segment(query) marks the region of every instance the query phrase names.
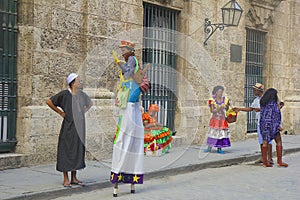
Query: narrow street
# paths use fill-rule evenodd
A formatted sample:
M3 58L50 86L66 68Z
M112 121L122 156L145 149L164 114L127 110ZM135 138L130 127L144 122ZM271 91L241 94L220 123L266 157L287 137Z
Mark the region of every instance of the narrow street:
M145 180L144 184L136 186L136 194L130 194L129 185L120 185L119 190L118 198L112 198L112 188L106 188L84 193L57 198L54 200L63 200L86 199L92 200L97 199L105 200L108 199L131 200L135 199L144 200L172 200L200 200L223 199L234 200L240 199L247 200L262 199L266 200L270 199L275 200L285 199L294 200L299 199L300 193L300 152L283 156L283 161L289 164L289 168L280 168L275 165L271 168L263 168L262 166L254 165L253 162L249 163L244 163L240 165L220 168L212 168L185 174L181 174L174 176L164 177L157 179ZM276 161L276 155L273 160Z

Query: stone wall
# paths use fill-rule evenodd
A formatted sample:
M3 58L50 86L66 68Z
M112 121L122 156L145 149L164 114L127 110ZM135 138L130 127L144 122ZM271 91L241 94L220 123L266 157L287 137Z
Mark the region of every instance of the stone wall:
M180 121L182 115L184 120L189 121L194 125L193 119L198 119L197 128L194 126L183 127L183 129L196 130L196 132L182 131L181 133L187 138L192 138L193 142L197 144L201 144L205 141L210 115L206 105L206 101L213 87L218 84L225 86L225 94L230 98L232 106L244 106L245 64L245 57L246 49L245 45L246 35L245 27L248 28L266 32L265 64L263 74L263 82L267 88L272 87L276 88L279 93L279 98L284 101L286 105L282 111L285 133L292 134L297 132L299 125L298 115L300 106L297 96L299 92L299 52L296 48L298 42L295 42L299 36L299 32L296 27L299 25L299 14L296 12L300 2L299 0L284 1L284 0L261 0L238 1L244 11L240 23L238 27L227 27L222 31L217 30L213 36L208 40L208 46L203 46L202 44L206 37L203 30L204 26L204 19L209 18L212 23L218 23L222 21L220 9L227 1L219 1L212 5L209 1L204 1L190 0L181 12L181 30L191 41L184 44L186 51L185 57L179 60L179 70L192 86L196 99L189 101L190 105L179 108L179 112L176 119ZM245 112L240 112L237 123L230 124L233 141L245 139L252 136L246 134L247 117ZM243 49L241 62L230 62L230 44L240 45ZM186 99L185 86L179 85L180 97L184 96ZM184 110L187 110L186 115L182 114Z
M216 85L225 85L225 95L229 97L233 106L243 106L245 71L245 45L246 31L244 27L267 31L266 66L264 73L265 86L278 88L280 97L287 103L284 109L284 124L288 131L292 133L300 127L299 120L300 102L297 96L300 92L299 76L299 52L297 48L299 16L296 11L300 9L299 0L282 1L278 0L256 0L238 1L244 11L239 27L229 27L222 31L217 30L205 46L203 42L207 36L204 32L204 19L208 18L214 23L221 22L221 7L226 4L229 0L220 0L212 4L210 0L110 0L19 0L18 83L17 153L31 154L32 164L53 161L56 157L56 148L60 126L62 119L46 106L45 102L49 97L66 88L65 78L70 72L77 72L84 79L84 89L92 98L94 105L87 114L87 155L89 159L99 160L110 157L112 146L112 139L115 131L117 111L113 104L118 74L118 68L113 61L111 50L115 50L119 54L118 45L121 39L129 39L136 43L137 56L141 59L143 32L143 2L151 3L180 11L178 27L177 64L177 103L175 121L175 127L178 136L185 138L185 143L205 144L210 115L207 105L207 100L211 95L212 88ZM233 141L246 139L246 113L241 113L238 118L238 122L230 125ZM243 46L242 62L230 62L230 44Z
M55 160L58 137L62 118L47 107L45 103L48 98L60 91L67 88L66 79L67 75L72 72L78 73L84 79L84 89L92 98L94 105L86 115L87 127L87 157L93 159L100 159L107 158L113 148L111 143L115 132L116 120L116 111L113 102L115 90L118 78L118 71L111 54L111 49L118 49L118 45L121 39L126 39L129 30L139 28L139 36L133 41L142 46L140 42L142 22L142 1L127 1L117 0L109 1L87 0L55 0L51 1L45 0L20 0L19 4L18 73L18 92L17 143L16 152L31 155L31 164L47 162Z
M277 34L274 34L277 36L274 42L274 47L273 49L277 51L277 58L274 54L274 59L273 68L274 74L273 84L280 88L280 96L285 103L285 107L283 110L283 125L285 130L288 134L292 134L299 133L300 125L300 115L299 117L300 109L300 76L300 54L298 42L300 39L299 29L300 21L300 16L299 12L300 6L300 0L294 0L292 1L288 1L281 4L280 5L278 10L279 14L275 18L280 22L276 30Z
M211 38L207 41L207 45L203 44L207 36L204 32L204 19L209 18L213 24L222 22L221 9L228 1L217 1L213 4L209 1L190 0L181 14L181 19L183 24L181 27L188 39L184 45L186 50L184 60L179 66L184 77L189 80L191 85L194 90L192 95L186 95L186 90L184 86L179 85L180 96L188 96L192 98L184 108L187 114L182 116L189 121L192 116L198 120L197 124L191 121L190 126L185 129L194 131L184 131L182 134L187 138L191 138L195 144L202 144L206 143L206 134L208 130L210 115L209 109L206 102L210 98L213 87L217 85L223 85L225 88L225 95L230 98L232 105L238 105L241 97L243 94L244 70L245 60L244 56L241 63L230 62L230 44L240 45L244 47L245 38L244 17L242 17L239 27L227 27L223 31L217 30ZM245 139L245 123L230 124L233 141ZM247 8L248 4L240 0L239 3L243 9ZM246 122L246 118L243 117L238 120Z
M251 0L251 7L247 15L247 21L246 26L250 28L261 30L266 32L266 38L267 42L266 49L265 64L263 73L263 77L266 88L272 87L278 89L278 93L280 100L285 102L285 107L282 109L283 123L285 133L292 134L298 131L299 125L299 117L298 115L300 107L299 97L300 88L298 83L300 82L299 75L299 53L296 40L297 42L299 39L299 31L297 28L299 24L299 14L298 12L300 4L300 0L292 0L288 1L282 0L265 0L263 1Z
M111 50L120 53L118 47L120 40L125 39L130 40L136 43L136 50L137 58L141 57L143 25L143 9L141 0L114 0L110 1L88 0L55 0L51 1L43 0L19 0L19 6L18 71L18 92L17 143L16 152L29 155L28 164L34 164L54 161L56 157L56 151L59 131L62 120L60 116L48 108L45 103L48 98L67 87L65 80L68 74L72 72L78 73L84 79L84 91L88 93L95 104L86 115L87 127L87 158L99 160L110 157L112 146L112 142L117 122L117 109L114 105L115 90L118 79L118 68L113 61ZM148 1L155 4L177 9L182 8L183 0L171 1Z

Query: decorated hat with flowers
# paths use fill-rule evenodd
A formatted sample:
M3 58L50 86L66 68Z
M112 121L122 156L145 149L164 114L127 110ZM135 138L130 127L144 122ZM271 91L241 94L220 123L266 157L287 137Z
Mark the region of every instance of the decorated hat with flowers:
M134 43L130 41L122 40L121 43L122 44L118 46L121 48L124 47L128 47L134 49L135 45Z

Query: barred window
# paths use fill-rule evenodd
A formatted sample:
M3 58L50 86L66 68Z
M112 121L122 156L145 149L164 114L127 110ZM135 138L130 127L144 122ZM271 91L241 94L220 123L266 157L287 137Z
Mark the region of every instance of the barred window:
M254 98L253 90L252 86L257 82L262 83L262 73L264 64L265 36L266 32L256 31L258 30L246 29L246 52L245 83L245 92L244 103L246 107L250 106ZM247 112L247 133L256 132L257 128L255 112Z
M144 3L144 15L143 52L143 62L148 62L152 64L150 69L147 74L151 82L151 91L147 94L143 94L142 99L143 107L147 110L150 104L155 103L160 106L160 110L158 119L163 125L167 126L174 131L174 121L176 102L176 97L174 93L176 92L176 75L175 71L176 67L176 40L177 20L179 11L166 8L151 4Z

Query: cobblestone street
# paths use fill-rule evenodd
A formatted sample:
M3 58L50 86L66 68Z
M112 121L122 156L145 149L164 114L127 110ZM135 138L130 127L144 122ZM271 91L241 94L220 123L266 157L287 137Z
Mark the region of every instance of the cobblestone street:
M247 200L260 199L268 200L285 199L294 200L299 199L300 193L299 187L300 183L300 153L295 153L284 156L283 160L289 164L289 168L279 168L275 164L273 168L263 168L262 166L254 165L253 162L234 166L219 168L212 168L198 171L191 173L182 174L175 176L164 177L157 179L145 180L144 185L136 186L136 194L130 194L129 185L121 185L119 188L119 197L113 199L126 200L135 199L152 200L165 199L192 200L199 199L203 200L214 199L226 199L230 200L239 199ZM112 188L106 188L86 193L76 194L70 196L57 198L56 200L92 199L102 199L100 200L112 199ZM276 155L274 158L276 162Z

